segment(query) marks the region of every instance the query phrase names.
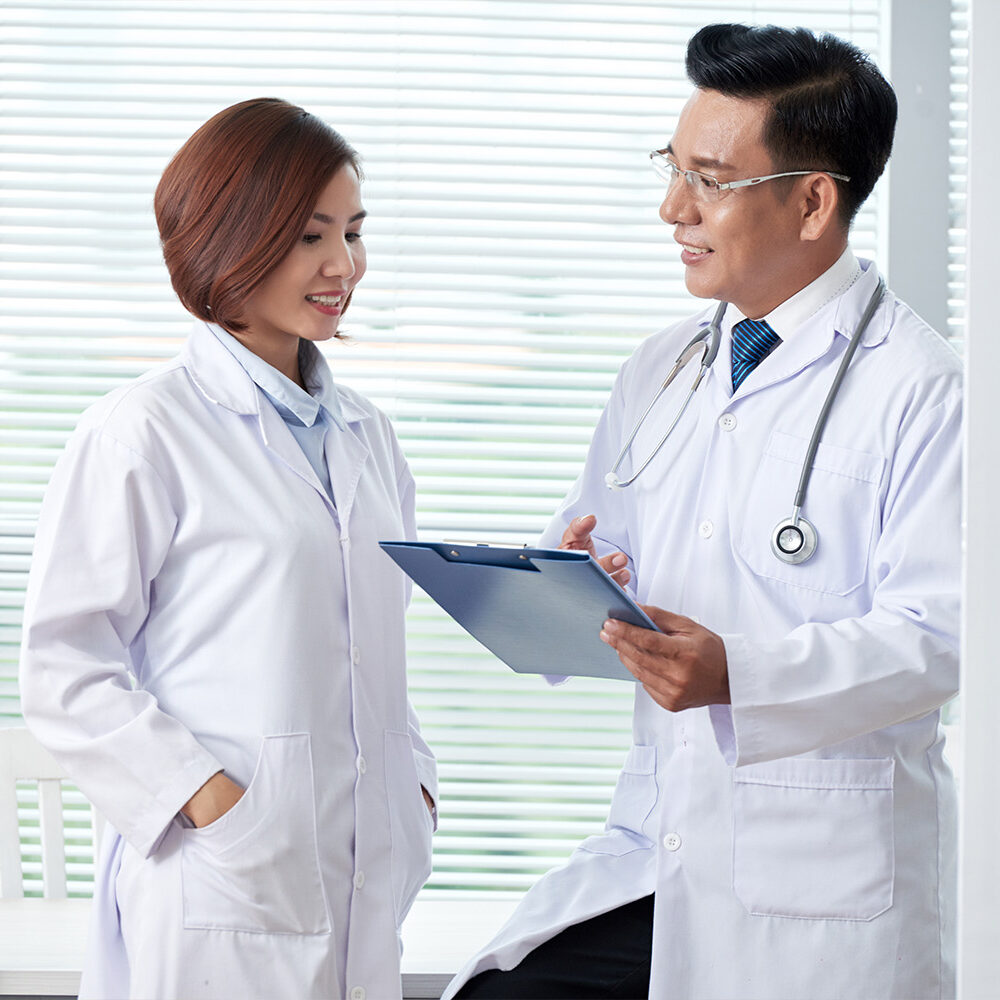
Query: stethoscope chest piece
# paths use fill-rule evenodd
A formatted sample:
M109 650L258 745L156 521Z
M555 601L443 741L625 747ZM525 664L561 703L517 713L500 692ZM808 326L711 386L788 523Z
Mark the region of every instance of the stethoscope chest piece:
M817 549L818 539L816 530L809 521L801 517L783 519L775 528L771 537L771 550L778 559L788 564L799 564L811 558Z

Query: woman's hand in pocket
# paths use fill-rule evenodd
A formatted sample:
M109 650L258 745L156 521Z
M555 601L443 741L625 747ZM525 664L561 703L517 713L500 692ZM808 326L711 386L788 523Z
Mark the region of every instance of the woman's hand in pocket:
M230 810L242 797L245 790L225 776L221 770L211 777L181 808L181 812L189 818L196 827L204 827L214 822Z

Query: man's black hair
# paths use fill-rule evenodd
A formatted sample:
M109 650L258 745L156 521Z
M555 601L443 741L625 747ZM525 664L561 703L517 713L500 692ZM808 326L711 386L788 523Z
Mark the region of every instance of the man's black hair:
M734 98L767 100L772 108L765 122L763 141L778 170L823 169L848 175L850 183L839 182L841 217L848 226L880 177L891 152L897 113L895 92L871 60L857 47L831 34L815 35L805 28L753 27L740 24L713 24L700 29L689 41L686 60L687 76L698 89L715 91Z

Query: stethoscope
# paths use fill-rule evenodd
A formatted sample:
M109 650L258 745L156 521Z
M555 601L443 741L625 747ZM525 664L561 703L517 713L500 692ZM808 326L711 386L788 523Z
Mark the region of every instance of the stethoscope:
M683 415L693 395L716 359L721 341L720 328L728 303L721 302L707 328L699 332L683 349L667 376L638 420L605 480L609 488L620 489L630 486L646 468L660 450ZM801 514L816 452L832 406L863 334L882 298L886 286L881 277L851 338L814 427L803 463L790 517L783 520L774 528L770 539L771 550L778 559L789 564L799 564L811 558L818 546L818 534L814 526ZM653 406L679 373L700 352L701 356L699 370L678 411L655 448L627 480L619 480L617 473L639 430Z

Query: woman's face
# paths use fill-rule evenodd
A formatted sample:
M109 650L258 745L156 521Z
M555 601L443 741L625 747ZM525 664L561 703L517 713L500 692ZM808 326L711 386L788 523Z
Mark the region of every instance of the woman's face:
M333 177L318 197L313 213L299 240L288 254L251 295L240 316L248 328L235 335L250 349L287 375L289 364L294 363L297 381L297 355L299 338L314 341L328 340L336 334L345 301L366 271L366 254L361 235L361 226L365 213L361 205L359 179L352 165L346 164Z

